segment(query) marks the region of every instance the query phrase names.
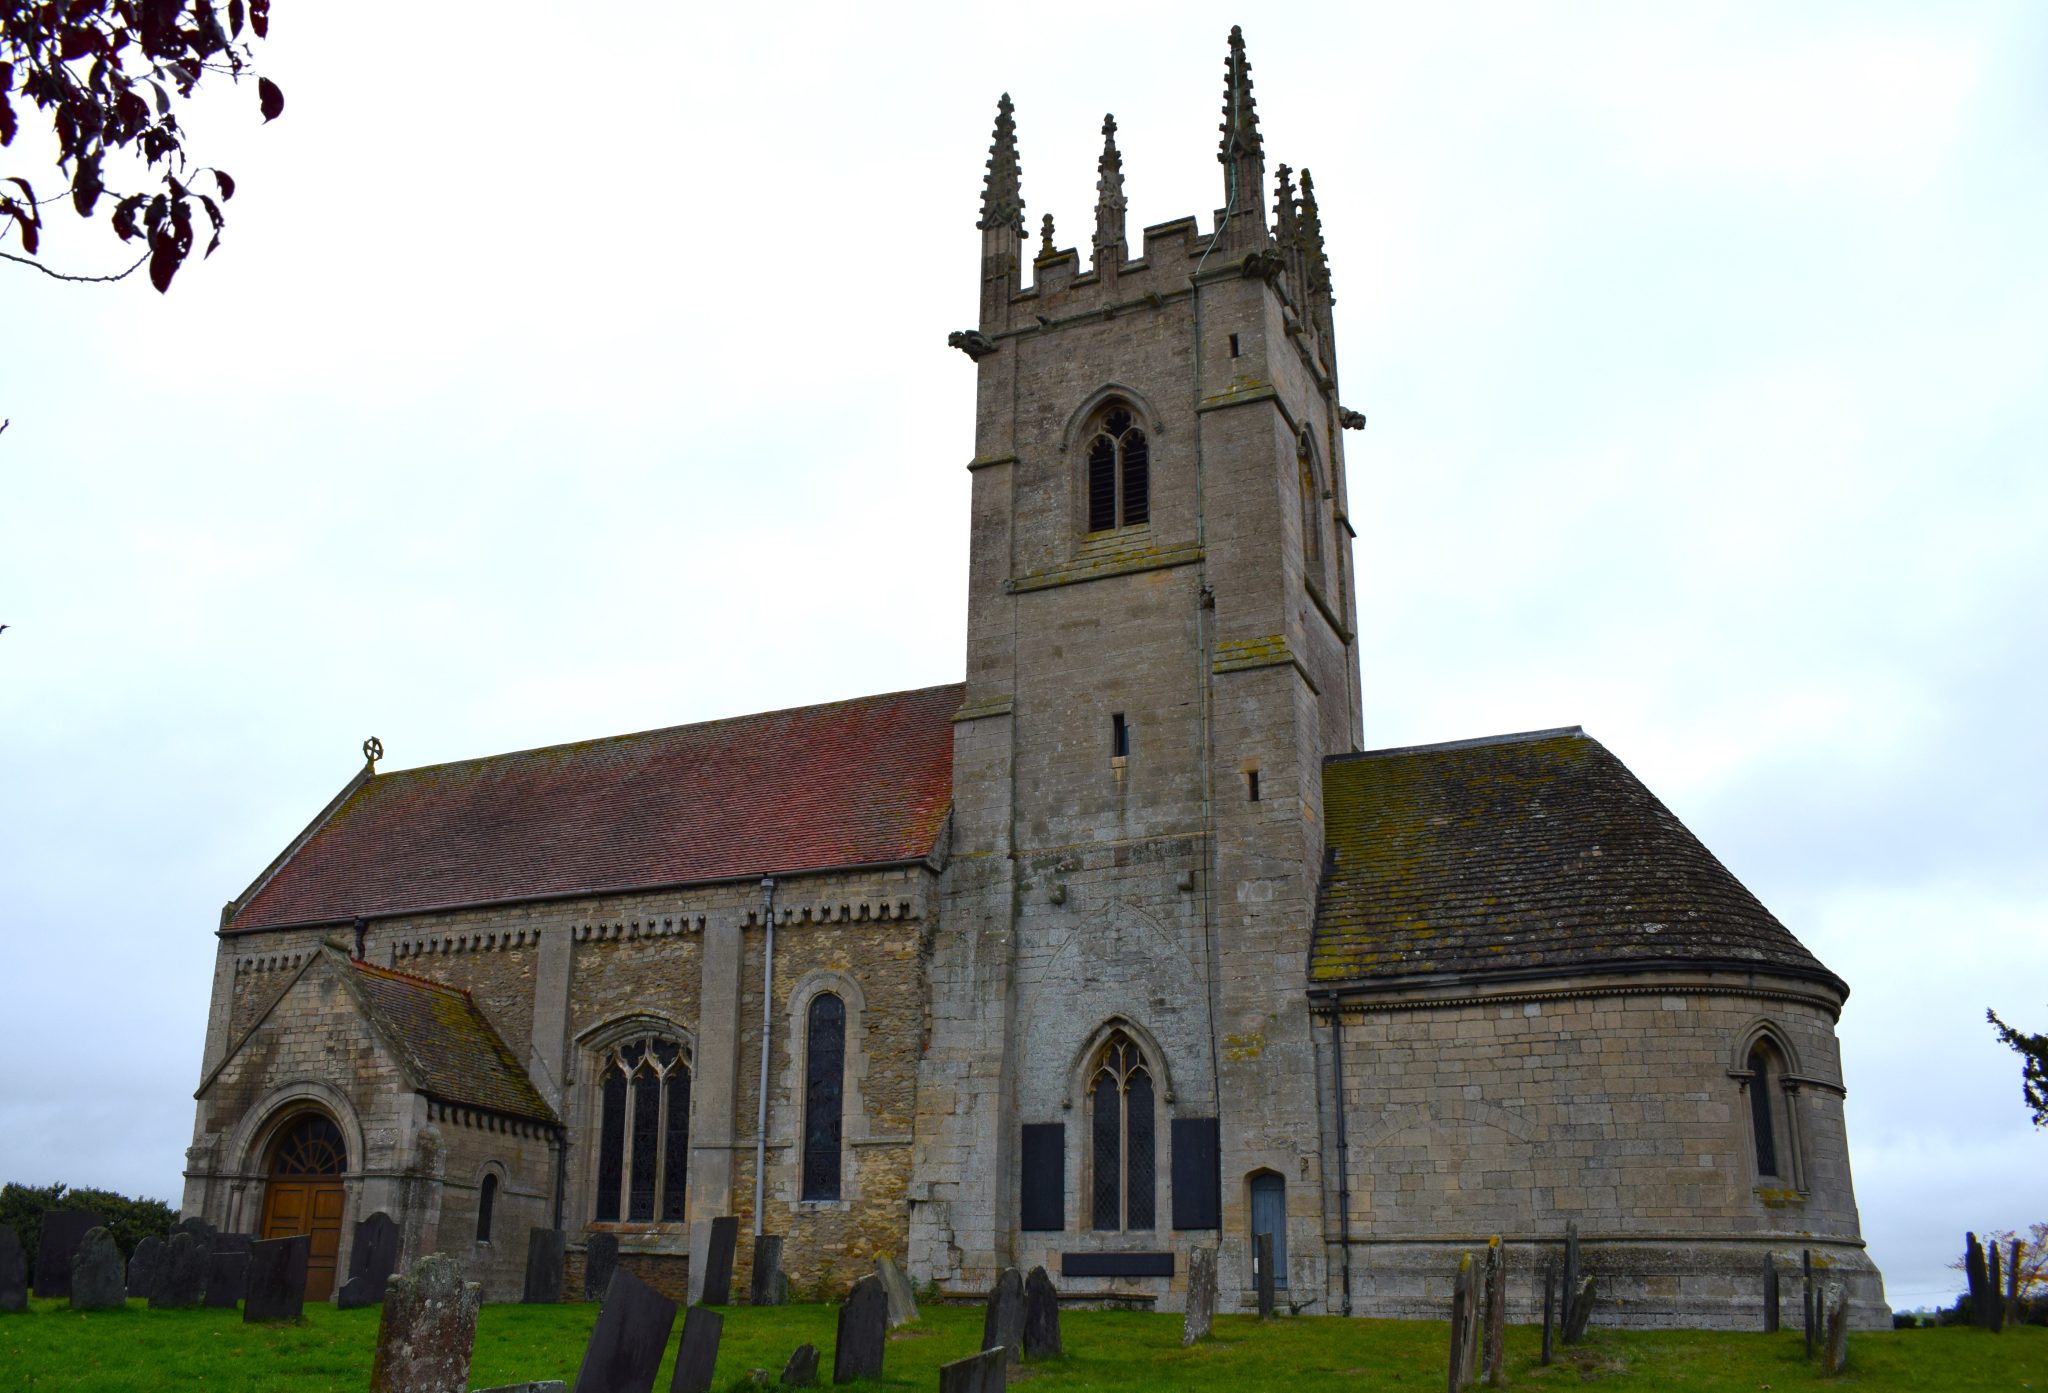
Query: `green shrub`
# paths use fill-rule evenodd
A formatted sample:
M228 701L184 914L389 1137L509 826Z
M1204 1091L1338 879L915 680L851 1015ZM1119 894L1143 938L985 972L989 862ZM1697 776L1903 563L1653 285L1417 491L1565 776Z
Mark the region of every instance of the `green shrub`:
M0 1187L0 1223L13 1227L22 1245L29 1272L33 1274L43 1215L50 1210L80 1210L101 1213L125 1259L144 1236L166 1237L178 1219L178 1212L159 1200L127 1197L114 1192L90 1188L72 1189L61 1183L39 1187L10 1182Z

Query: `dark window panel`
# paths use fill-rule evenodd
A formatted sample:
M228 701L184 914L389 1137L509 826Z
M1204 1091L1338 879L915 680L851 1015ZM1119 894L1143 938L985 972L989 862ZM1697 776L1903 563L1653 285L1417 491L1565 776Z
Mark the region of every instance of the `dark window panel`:
M845 1007L837 995L823 992L811 1002L808 1014L805 1116L802 1164L802 1198L809 1200L833 1200L840 1199L844 1061L845 1055Z
M1156 1158L1153 1084L1148 1074L1139 1071L1128 1081L1126 1101L1128 1140L1126 1228L1132 1230L1150 1230L1155 1226Z
M607 1067L602 1086L596 1216L596 1222L615 1222L619 1221L623 1170L627 1091L625 1078L616 1067Z
M660 1136L660 1081L652 1070L642 1070L632 1081L633 1120L631 1150L631 1176L628 1219L634 1222L647 1222L653 1219Z
M1056 1231L1064 1229L1064 1124L1058 1123L1025 1124L1022 1129L1020 1194L1021 1198L1020 1229L1027 1231Z
M1177 1118L1171 1122L1171 1192L1172 1226L1177 1230L1219 1229L1221 1222L1221 1187L1219 1157L1219 1124L1216 1118Z
M660 1218L662 1222L680 1222L686 1218L686 1192L688 1161L689 1115L691 1081L688 1068L678 1066L670 1075L666 1084L666 1114Z

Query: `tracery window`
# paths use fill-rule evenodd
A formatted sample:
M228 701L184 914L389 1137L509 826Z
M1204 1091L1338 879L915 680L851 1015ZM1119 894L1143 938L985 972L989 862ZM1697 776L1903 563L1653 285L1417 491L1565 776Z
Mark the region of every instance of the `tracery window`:
M277 1176L316 1176L341 1174L346 1169L346 1147L338 1125L323 1113L307 1112L293 1122L276 1143L271 1173Z
M813 998L808 1008L806 1033L807 1055L805 1081L801 1195L804 1200L838 1200L841 1196L841 1162L846 1025L846 1008L840 996L826 991Z
M600 1109L596 1217L597 1222L679 1222L684 1219L689 1137L690 1072L680 1044L659 1037L643 1036L610 1047L600 1066Z
M1088 531L1093 533L1142 524L1149 521L1149 443L1130 408L1115 402L1102 413L1088 446Z
M1088 1089L1090 1111L1092 1228L1101 1231L1140 1231L1154 1229L1156 1164L1154 1089L1152 1074L1135 1042L1122 1030L1113 1031L1097 1053Z

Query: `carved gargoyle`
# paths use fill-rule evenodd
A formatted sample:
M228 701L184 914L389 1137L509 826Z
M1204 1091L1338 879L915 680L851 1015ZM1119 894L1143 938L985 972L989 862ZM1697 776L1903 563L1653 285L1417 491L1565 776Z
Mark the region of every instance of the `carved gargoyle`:
M1341 428L1351 430L1363 430L1367 423L1367 418L1363 413L1347 408L1339 408L1339 423Z
M1257 251L1247 256L1242 264L1242 273L1247 278L1258 278L1270 283L1276 280L1285 269L1285 262L1278 254L1271 251Z
M997 345L985 335L977 330L952 331L948 338L949 346L959 349L977 362L982 358L997 351Z

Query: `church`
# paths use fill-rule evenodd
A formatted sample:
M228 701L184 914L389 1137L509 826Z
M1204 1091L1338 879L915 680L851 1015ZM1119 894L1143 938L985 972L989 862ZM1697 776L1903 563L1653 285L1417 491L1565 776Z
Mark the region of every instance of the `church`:
M1065 1292L1178 1310L1193 1250L1216 1249L1224 1309L1251 1302L1256 1235L1270 1234L1281 1299L1299 1313L1443 1318L1459 1252L1502 1236L1518 1319L1541 1306L1540 1267L1575 1221L1604 1324L1755 1327L1767 1260L1796 1273L1802 1249L1849 1287L1858 1325L1889 1324L1881 1279L1859 1236L1835 1026L1849 991L1594 737L1570 727L1395 749L1365 748L1345 437L1366 423L1341 398L1331 276L1311 173L1267 164L1243 40L1233 29L1224 66L1218 210L1129 233L1114 120L1107 120L1087 249L1027 236L1014 109L1000 101L981 199L978 318L949 337L977 378L964 680L957 683L402 770L380 770L381 746L222 914L183 1208L231 1232L313 1234L311 1296L337 1284L355 1223L380 1210L398 1222L404 1262L435 1250L461 1257L490 1300L519 1299L531 1230L565 1232L572 1289L590 1234L612 1232L629 1269L680 1296L712 1217L780 1236L797 1294L835 1297L883 1251L940 1293L984 1293L1004 1267L1044 1265Z

